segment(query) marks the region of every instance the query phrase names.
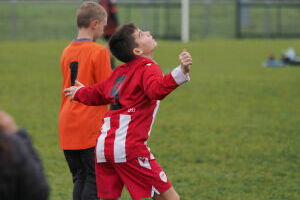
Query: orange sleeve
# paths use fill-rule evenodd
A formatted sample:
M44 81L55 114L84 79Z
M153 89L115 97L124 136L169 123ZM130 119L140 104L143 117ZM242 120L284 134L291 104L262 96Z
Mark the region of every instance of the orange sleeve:
M95 82L99 82L103 80L104 80L110 76L112 72L111 67L109 53L107 49L103 48L95 54L94 63L93 62L94 68L94 76Z

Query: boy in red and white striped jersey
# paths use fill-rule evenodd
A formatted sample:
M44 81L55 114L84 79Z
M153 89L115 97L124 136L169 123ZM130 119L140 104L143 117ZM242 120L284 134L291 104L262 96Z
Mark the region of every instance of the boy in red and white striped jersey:
M91 106L110 104L110 111L104 116L102 128L97 139L96 152L96 169L98 197L102 199L118 199L121 195L122 190L125 184L133 200L151 197L155 199L163 199L178 200L179 196L171 185L167 177L150 152L147 143L156 114L161 100L180 85L190 80L188 74L192 62L192 58L189 53L185 50L179 55L180 65L169 74L164 76L160 68L152 59L153 53L157 44L149 32L142 31L131 24L126 24L119 29L112 37L109 43L110 49L114 56L125 63L117 67L109 78L90 87L79 86L75 86L65 89L66 96L71 96L71 100L75 100Z

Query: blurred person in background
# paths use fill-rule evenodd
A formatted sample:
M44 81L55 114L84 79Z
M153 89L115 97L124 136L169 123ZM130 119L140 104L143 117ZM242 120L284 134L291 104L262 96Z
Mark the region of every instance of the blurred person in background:
M99 4L104 7L104 8L106 11L108 16L107 19L107 24L104 28L104 31L103 38L107 41L111 38L112 34L116 32L117 29L119 24L117 12L118 12L118 9L116 4L116 0L99 0ZM110 58L112 70L113 69L115 68L115 60L112 54L110 54Z
M31 140L25 129L19 129L12 117L0 109L0 200L47 200L49 196L49 188L39 156L33 147Z
M300 58L296 56L296 53L293 47L289 47L284 53L283 51L282 57L282 61L284 64L291 65L300 65Z

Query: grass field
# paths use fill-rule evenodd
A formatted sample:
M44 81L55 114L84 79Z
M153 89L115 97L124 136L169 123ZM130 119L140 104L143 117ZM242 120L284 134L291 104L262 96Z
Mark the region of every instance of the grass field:
M185 44L174 42L159 41L155 59L162 67L164 72L170 72L172 68L178 64L178 55L185 46L193 56L193 66L191 74L191 82L179 88L162 102L152 131L149 146L183 200L300 200L300 89L300 67L264 68L260 64L272 52L278 59L282 50L292 45L300 54L300 40L207 40ZM35 145L40 152L51 188L51 200L71 200L72 180L62 152L59 148L58 133L58 115L60 103L61 78L59 61L61 52L69 41L47 41L25 42L0 42L0 108L15 116L17 123L27 128L32 135ZM131 199L125 190L122 200Z

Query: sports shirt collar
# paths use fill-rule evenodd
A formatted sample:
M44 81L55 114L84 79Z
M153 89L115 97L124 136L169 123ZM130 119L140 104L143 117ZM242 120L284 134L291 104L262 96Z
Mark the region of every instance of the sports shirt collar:
M72 42L79 42L88 41L92 42L92 40L88 38L82 38L78 39L74 39Z

